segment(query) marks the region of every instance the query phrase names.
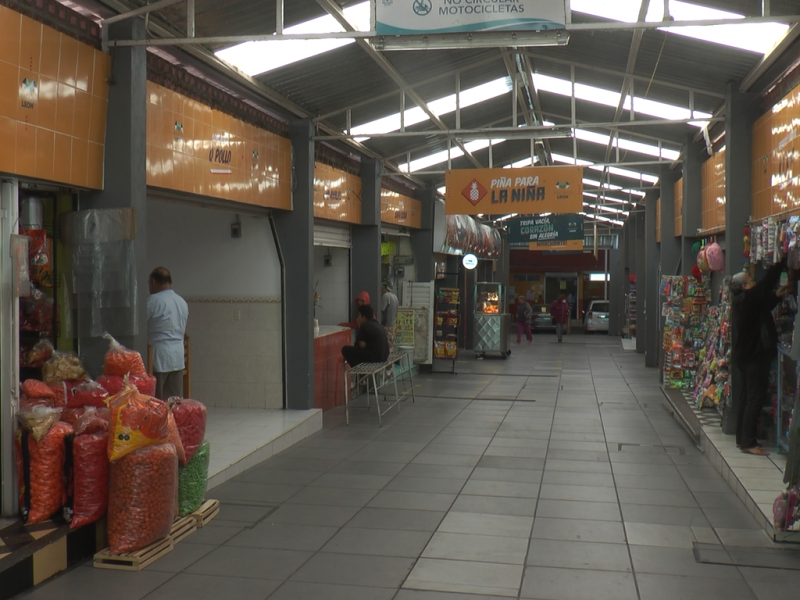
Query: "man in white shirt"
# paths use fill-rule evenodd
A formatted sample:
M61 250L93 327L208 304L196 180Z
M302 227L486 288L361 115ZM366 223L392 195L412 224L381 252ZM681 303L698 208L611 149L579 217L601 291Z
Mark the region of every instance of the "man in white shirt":
M169 271L163 267L157 267L151 274L148 281L150 294L147 304L148 314L148 338L153 348L153 369L157 382L156 397L165 400L174 396L183 397L184 339L188 314L188 304L171 289L172 279Z
M397 296L391 292L391 286L385 282L382 286L381 309L383 316L382 322L386 330L389 344L390 354L393 350L396 331L396 325L397 311L399 302Z

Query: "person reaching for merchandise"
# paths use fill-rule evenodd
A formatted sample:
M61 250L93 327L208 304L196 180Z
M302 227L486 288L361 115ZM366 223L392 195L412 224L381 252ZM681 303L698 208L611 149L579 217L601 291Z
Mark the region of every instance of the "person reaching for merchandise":
M735 333L732 349L732 362L739 375L742 389L736 412L736 443L742 452L768 457L769 452L760 447L757 438L758 420L767 395L771 365L775 357L778 338L773 317L771 312L788 290L788 286L782 286L776 291L781 272L786 269L786 259L780 263L774 265L759 282L755 282L747 271L732 276L730 286L732 297L732 323Z

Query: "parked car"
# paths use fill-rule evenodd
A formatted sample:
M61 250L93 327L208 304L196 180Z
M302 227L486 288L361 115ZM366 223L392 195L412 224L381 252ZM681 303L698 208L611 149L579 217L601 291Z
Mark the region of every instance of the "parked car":
M540 304L532 305L531 329L534 331L555 331L556 327L555 322L550 313L550 309L548 305Z
M609 301L605 300L595 300L590 303L584 321L584 331L587 335L589 332L602 331L608 332L609 328Z

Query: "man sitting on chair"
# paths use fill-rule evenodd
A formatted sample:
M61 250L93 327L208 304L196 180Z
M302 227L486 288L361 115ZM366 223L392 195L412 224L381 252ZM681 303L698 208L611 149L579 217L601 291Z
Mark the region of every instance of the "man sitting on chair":
M357 321L358 326L355 345L342 347L342 355L351 368L363 363L380 363L387 360L390 353L386 330L374 317L374 311L369 304L359 306Z

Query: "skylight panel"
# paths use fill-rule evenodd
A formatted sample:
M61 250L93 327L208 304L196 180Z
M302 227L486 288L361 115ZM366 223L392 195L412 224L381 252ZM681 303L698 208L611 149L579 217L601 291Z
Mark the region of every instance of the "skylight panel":
M680 156L680 152L629 140L614 138L612 147L618 146L622 149L644 154L646 155L669 160L677 160ZM606 146L608 145L611 138L606 135L579 129L575 129L575 136L577 139Z
M301 40L283 40L247 42L215 52L216 56L241 70L251 77L354 43L354 38L338 38L336 39ZM339 33L346 30L329 14L284 29L285 34L295 34ZM370 31L370 2L364 2L344 9L344 13L350 23L359 31Z
M616 175L650 183L654 183L658 182L658 177L616 167L607 167L608 172ZM551 155L553 160L559 162L569 164L576 164L572 157L553 153ZM586 166L591 169L597 171L602 171L604 167L593 164L589 161L578 159L577 164L582 166Z
M689 27L669 27L660 29L674 34L763 54L769 51L788 29L788 25L780 23L759 23L761 24L722 25ZM631 24L637 21L641 0L605 0L601 2L594 0L571 0L570 7L574 11ZM744 15L675 0L669 2L669 12L675 21L688 21L722 19L741 19ZM664 11L664 0L650 3L646 21L651 22L663 21Z
M398 165L399 171L408 173L418 171L431 166L447 162L448 158L448 150L444 150L412 161ZM474 140L463 145L469 153L473 153L488 148L490 144L489 140ZM459 146L455 146L450 149L449 156L451 160L465 155ZM494 139L490 142L492 146L505 142L505 139Z

